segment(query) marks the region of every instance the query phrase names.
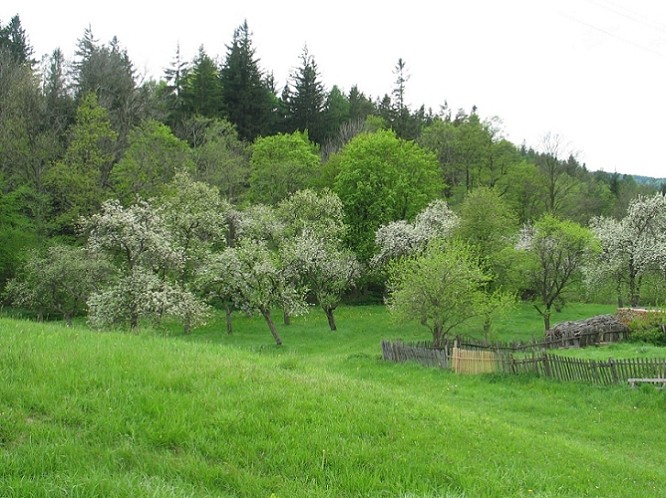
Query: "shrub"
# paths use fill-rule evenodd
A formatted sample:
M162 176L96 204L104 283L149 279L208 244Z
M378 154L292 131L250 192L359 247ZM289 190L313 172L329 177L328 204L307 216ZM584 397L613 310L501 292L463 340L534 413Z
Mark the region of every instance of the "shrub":
M662 311L643 313L635 316L629 324L630 331L629 340L632 342L643 342L660 346L666 346L666 313Z

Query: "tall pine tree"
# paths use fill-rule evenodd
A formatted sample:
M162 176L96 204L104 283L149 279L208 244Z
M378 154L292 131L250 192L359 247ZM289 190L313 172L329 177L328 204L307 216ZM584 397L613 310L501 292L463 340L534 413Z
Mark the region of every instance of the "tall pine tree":
M15 15L11 19L7 25L3 26L0 20L0 51L6 51L10 54L10 58L15 62L22 64L27 63L32 66L35 62L32 57L33 53L33 49L30 44L24 29L21 24L19 16Z
M293 130L307 131L311 140L317 143L322 143L324 130L322 115L326 97L325 90L314 58L305 46L301 55L301 65L291 76L291 82L287 86L283 95L287 109L287 119L289 127Z
M270 121L270 116L273 104L269 90L266 85L255 55L247 20L234 31L232 44L227 47L226 59L220 71L220 77L222 84L222 102L228 118L236 127L240 138L251 142L258 136L267 132Z
M94 37L90 25L85 31L83 37L78 40L75 62L73 68L73 79L78 105L91 92L96 94L99 104L108 110L113 129L118 133L121 148L130 129L142 119L144 113L143 100L136 81L136 72L126 51L115 36L108 44L101 44Z
M203 46L200 46L198 53L186 75L183 90L183 104L185 112L188 116L198 115L210 118L217 118L222 117L222 87L217 66L215 62L206 52Z
M165 121L177 135L180 133L182 128L182 124L185 118L184 111L184 104L183 100L185 80L188 69L188 63L181 58L180 44L178 44L175 55L169 67L164 70L165 84L160 88L163 104L165 107Z

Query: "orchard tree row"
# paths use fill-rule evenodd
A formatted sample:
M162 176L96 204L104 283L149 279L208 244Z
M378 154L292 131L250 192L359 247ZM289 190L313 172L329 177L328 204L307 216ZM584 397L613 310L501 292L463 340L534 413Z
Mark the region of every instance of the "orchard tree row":
M482 317L487 336L495 317L508 311L520 296L531 299L549 329L552 310L563 306L566 298L611 289L621 307L626 296L634 306L639 304L643 279L650 276L659 279L664 290L666 265L666 197L662 194L634 199L624 219L594 218L590 228L546 214L533 224L521 225L495 189L480 187L469 194L456 214L443 199L432 199L411 221L400 220L381 225L374 232L372 258L361 262L347 244L350 231L340 197L331 191L299 190L273 206L258 203L239 209L224 200L215 188L192 179L187 173L178 173L158 197L123 206L118 200L105 201L99 212L81 219L78 227L85 246L54 244L44 251L31 251L15 277L6 284L5 295L13 305L32 310L38 317L58 316L70 323L75 316L86 314L92 327L127 327L134 330L148 319L157 323L166 318L180 320L186 333L205 320L213 307L227 311L227 332L231 335L233 310L262 315L277 345L283 344L272 313L281 309L287 326L290 316L307 312L312 305L320 306L332 331L337 329L334 312L344 296L364 279L386 284L386 302L399 318L417 321L431 329L434 345L441 344L452 330L472 317Z
M179 316L188 329L205 315L206 305L260 312L271 326L270 310L279 305L287 314L300 312L304 302L319 303L334 329L333 308L355 281L359 292L390 290L394 310L407 273L417 275L421 264L453 253L480 273L465 279L485 296L474 309L483 311L487 325L511 295L535 299L547 325L551 308L560 306L568 287L585 296L581 270L581 256L566 256L573 269L542 269L563 278L550 290L531 278L517 254L534 254L548 227L584 231L586 262L593 246L607 252L604 269L586 273L598 289L610 289L619 302L639 303L645 285L650 297L660 285L660 257L646 250L656 250L659 231L636 222L636 210L655 195L655 188L637 184L631 176L587 171L554 135L546 137L536 150L504 140L497 119L483 120L475 110L452 112L444 106L437 114L405 105L406 64L398 60L393 91L375 101L355 87L347 92L323 85L313 56L304 49L300 65L280 92L270 74L258 66L247 22L238 27L220 64L202 48L192 62L176 57L160 81L141 82L119 40L99 43L88 28L79 41L74 61L66 61L58 48L38 64L17 16L0 30L0 285L11 280L6 295L39 313L69 317L87 311L92 323L136 325L142 317ZM280 208L302 196L337 206L324 229L296 217L306 216L304 208ZM262 292L263 305L251 298L249 289L260 285L243 280L258 266L275 290ZM350 272L332 291L312 275L339 272L344 267ZM88 284L67 289L65 269L93 277ZM150 238L129 244L116 229ZM431 326L441 336L449 327L439 319ZM504 220L494 232L482 224L496 218ZM214 280L214 274L234 275L231 283ZM190 228L179 225L187 214L193 217ZM51 280L50 293L34 286ZM50 276L34 274L41 269L54 272ZM406 274L397 268L415 264ZM596 235L589 244L589 225ZM153 296L147 304L140 295Z

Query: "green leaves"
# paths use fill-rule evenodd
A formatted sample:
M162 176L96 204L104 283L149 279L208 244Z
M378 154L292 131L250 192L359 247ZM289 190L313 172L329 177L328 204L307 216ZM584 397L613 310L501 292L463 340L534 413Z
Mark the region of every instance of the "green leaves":
M165 185L173 179L177 171L192 171L194 167L190 151L186 143L175 137L167 126L153 120L145 120L138 126L131 130L128 137L129 147L122 158L114 167L111 173L111 181L116 195L125 202L131 202L138 196L149 198L161 193Z
M398 139L392 131L380 131L375 133L358 135L340 152L337 160L340 168L333 188L345 206L345 221L350 227L348 242L363 261L368 261L374 251L374 234L380 226L396 220L412 218L442 193L442 184L439 175L437 161L433 155L413 143Z
M408 321L416 320L432 329L434 345L440 345L447 333L470 318L485 314L488 309L488 298L484 291L486 285L490 277L481 269L473 252L468 246L457 242L447 243L437 240L430 243L425 253L416 257L400 259L391 266L388 287L390 293L387 302L389 308L399 319Z
M254 145L251 160L251 168L249 196L253 202L269 204L276 204L290 194L310 186L318 172L320 161L317 147L309 141L307 132L297 131L291 134L280 134L258 139Z
M560 220L550 215L545 215L534 226L534 234L528 245L530 255L533 259L531 269L528 273L528 277L531 287L535 292L544 308L542 312L546 331L550 326L550 309L559 299L560 303L567 289L579 275L592 251L596 250L595 238L590 230L573 222Z
M108 112L100 106L94 93L89 93L83 99L77 110L77 120L71 131L71 139L63 159L55 164L46 174L45 185L52 196L55 209L55 224L57 230L72 234L80 216L92 215L101 205L112 164L117 135L111 128Z

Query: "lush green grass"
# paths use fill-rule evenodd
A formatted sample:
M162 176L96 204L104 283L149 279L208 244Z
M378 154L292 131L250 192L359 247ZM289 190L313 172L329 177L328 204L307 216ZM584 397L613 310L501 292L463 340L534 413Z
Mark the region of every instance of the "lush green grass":
M552 351L558 354L579 358L583 358L601 360L606 360L610 358L616 359L637 358L666 358L666 348L655 346L650 344L625 342L626 343L617 343L604 345L595 347L579 348L571 348Z
M234 336L226 336L221 321L190 335L102 333L3 319L0 325L0 496L255 497L529 497L662 497L666 479L661 460L666 451L666 394L649 386L635 389L549 382L529 377L482 376L466 377L410 364L388 364L378 358L381 337L428 338L424 328L392 324L381 307L346 307L338 315L339 332L329 333L323 313L295 319L290 328L280 327L286 346L276 349L263 321L238 316ZM496 333L526 327L509 320Z

